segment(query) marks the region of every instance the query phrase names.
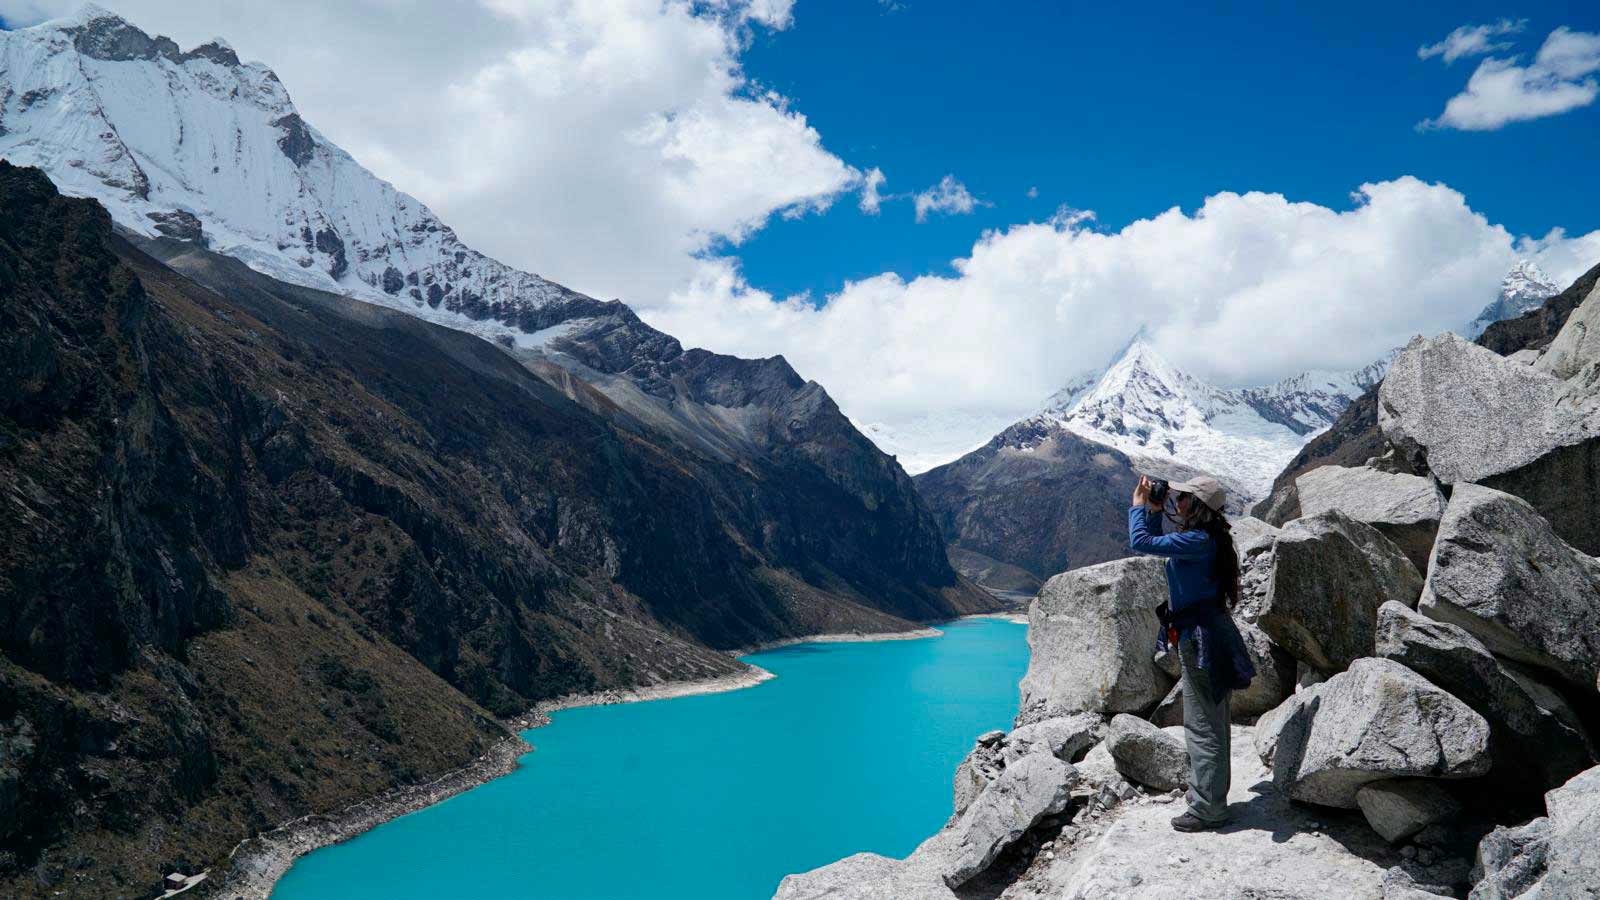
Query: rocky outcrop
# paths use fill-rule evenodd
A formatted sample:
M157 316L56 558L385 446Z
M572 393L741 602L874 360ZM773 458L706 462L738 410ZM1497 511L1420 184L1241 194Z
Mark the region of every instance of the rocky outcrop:
M1273 781L1293 799L1335 807L1355 808L1360 787L1373 782L1402 777L1469 778L1489 771L1489 726L1482 716L1406 667L1387 660L1361 658L1346 671L1295 695L1271 721L1277 736L1269 743Z
M1294 494L1294 481L1300 475L1324 465L1359 466L1372 458L1384 456L1389 448L1378 425L1378 386L1374 385L1361 397L1351 403L1329 429L1311 440L1275 480L1272 494L1257 506L1255 514L1278 525L1299 516L1298 499ZM1573 312L1591 293L1600 279L1600 265L1596 265L1559 294L1550 298L1539 308L1516 318L1491 323L1475 342L1499 355L1530 362L1557 335Z
M1066 762L1074 762L1099 741L1104 732L1104 726L1099 714L1084 713L1073 716L1052 718L1017 728L1009 733L993 731L980 736L967 756L958 767L954 782L954 811L957 816L965 811L972 801L1011 764L1032 753L1043 752Z
M1563 380L1570 379L1577 375L1588 365L1600 359L1600 285L1597 285L1568 319L1556 337L1532 364L1534 368Z
M1337 509L1352 518L1373 526L1397 545L1421 572L1426 571L1431 550L1445 503L1439 491L1429 479L1407 474L1384 472L1373 468L1326 465L1299 476L1295 482L1302 516L1313 517L1331 509Z
M1240 594L1233 612L1237 620L1254 623L1265 600L1271 573L1272 547L1281 529L1254 517L1246 516L1232 520L1231 531L1240 567Z
M1418 609L1433 618L1461 626L1497 654L1545 670L1583 689L1592 689L1600 672L1600 561L1568 546L1528 502L1504 493L1471 484L1457 486L1442 521L1433 565Z
M958 887L988 867L995 857L1043 817L1064 810L1079 779L1072 766L1049 753L1035 751L1006 767L996 780L985 788L955 823L946 855L943 877L950 887Z
M1107 731L1106 744L1119 772L1132 781L1159 791L1175 790L1187 785L1188 757L1181 728L1163 729L1135 716L1120 714L1113 718Z
M1559 446L1582 439L1569 417L1557 413L1555 405L1564 385L1560 380L1446 333L1433 339L1415 339L1395 361L1380 390L1379 424L1387 439L1404 454L1448 484L1477 481L1530 464Z
M1373 654L1377 607L1391 599L1411 606L1421 591L1422 580L1415 567L1396 546L1373 527L1353 519L1335 508L1314 517L1296 520L1282 530L1274 543L1268 592L1256 623L1281 649L1326 673L1340 672L1358 658Z
M1080 712L1137 712L1162 699L1171 682L1151 661L1159 625L1154 610L1167 599L1164 569L1159 559L1143 557L1120 560L1058 574L1046 583L1031 606L1028 639L1031 652L1028 670L1022 681L1019 725Z
M1513 828L1500 828L1484 838L1479 848L1471 900L1508 900L1515 897L1568 898L1593 897L1600 893L1600 784L1600 766L1577 775L1566 784L1545 794L1548 816Z
M1493 778L1507 786L1506 803L1557 786L1595 762L1594 751L1576 713L1558 693L1528 675L1516 672L1464 629L1435 620L1393 601L1380 608L1376 647L1378 655L1407 666L1462 701L1490 722Z
M798 388L785 408L788 464L713 462L616 411L595 413L482 339L368 304L275 281L195 245L181 244L186 271L207 271L208 288L130 245L92 201L63 199L40 173L0 165L0 483L13 486L0 534L0 743L1 896L60 888L67 876L96 894L142 895L168 870L197 871L262 826L335 808L460 767L507 734L494 717L517 715L547 696L729 675L740 667L722 648L820 631L893 630L995 602L957 579L903 472L840 428L819 391ZM68 873L58 862L92 845L83 869Z
M1356 801L1368 823L1381 836L1393 844L1409 838L1431 825L1445 821L1461 812L1461 804L1438 782L1427 779L1395 779L1373 782L1362 786L1357 792Z
M1429 340L1417 339L1398 358L1380 393L1379 424L1390 441L1420 469L1424 468L1447 484L1473 482L1520 496L1534 506L1565 540L1587 553L1600 552L1600 517L1593 516L1593 504L1599 499L1590 488L1600 470L1600 398L1590 385L1568 383L1532 366L1519 364L1448 334Z

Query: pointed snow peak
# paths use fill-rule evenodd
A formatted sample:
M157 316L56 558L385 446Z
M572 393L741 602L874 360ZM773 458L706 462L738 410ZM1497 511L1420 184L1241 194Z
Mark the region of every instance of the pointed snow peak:
M1503 279L1499 293L1464 330L1464 336L1474 339L1495 322L1516 317L1542 306L1545 300L1559 293L1561 288L1531 259L1523 259L1514 264Z
M1502 295L1514 292L1532 292L1547 290L1552 294L1559 292L1559 286L1532 259L1523 259L1514 264L1502 281Z

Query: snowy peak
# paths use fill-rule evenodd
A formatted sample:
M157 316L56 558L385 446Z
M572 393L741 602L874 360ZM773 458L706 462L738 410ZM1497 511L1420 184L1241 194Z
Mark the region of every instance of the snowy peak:
M1531 260L1524 259L1517 262L1503 279L1499 293L1465 329L1465 338L1474 339L1495 322L1516 317L1540 307L1548 298L1560 293L1561 287Z
M1329 426L1348 403L1383 376L1388 359L1348 372L1305 372L1266 387L1223 389L1181 370L1165 358L1141 331L1101 374L1069 384L1031 421L1056 424L1083 437L1114 447L1136 458L1173 462L1212 473L1226 482L1241 499L1261 496L1279 471L1311 435Z
M199 242L281 280L351 295L488 337L509 337L557 325L551 306L584 297L529 273L518 271L469 249L425 206L372 174L302 119L280 79L265 65L246 63L220 38L185 51L170 39L148 34L115 14L91 5L72 16L14 32L0 32L0 158L44 170L63 193L99 200L118 224L141 235Z

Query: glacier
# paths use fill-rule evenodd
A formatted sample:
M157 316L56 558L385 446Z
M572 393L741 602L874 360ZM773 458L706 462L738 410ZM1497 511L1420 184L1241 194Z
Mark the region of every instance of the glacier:
M102 7L88 6L71 16L0 34L0 158L45 170L64 194L95 199L108 209L117 225L140 235L197 241L276 279L396 308L432 322L504 341L552 327L571 313L557 308L582 296L544 278L512 268L467 247L422 203L371 173L301 118L282 82L263 64L243 62L221 38L184 51L168 38L150 36Z

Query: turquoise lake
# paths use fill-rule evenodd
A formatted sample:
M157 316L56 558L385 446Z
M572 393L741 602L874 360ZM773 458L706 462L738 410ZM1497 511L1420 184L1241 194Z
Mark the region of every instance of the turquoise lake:
M744 657L779 676L755 687L727 693L557 712L548 726L524 733L535 747L516 772L424 810L395 820L355 839L307 855L278 883L273 900L403 900L407 898L550 898L554 900L746 900L770 897L783 875L810 869L863 850L901 858L940 827L951 813L951 776L979 733L1010 726L1028 657L1025 626L996 619L970 619L943 625L944 637L918 640L798 645Z

